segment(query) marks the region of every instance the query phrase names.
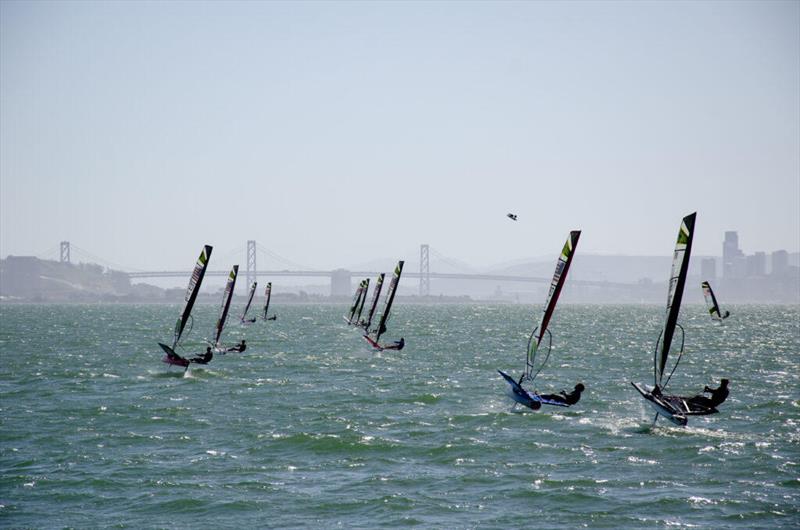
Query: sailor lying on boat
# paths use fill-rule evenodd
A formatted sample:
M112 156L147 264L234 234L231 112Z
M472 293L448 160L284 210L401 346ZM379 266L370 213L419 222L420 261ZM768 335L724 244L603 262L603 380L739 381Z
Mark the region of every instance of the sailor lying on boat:
M213 359L213 354L210 347L207 347L206 352L202 355L195 356L194 358L189 359L190 362L200 364L207 364Z
M582 392L585 388L583 384L579 383L575 385L573 392L567 393L563 390L558 394L542 394L540 397L547 400L560 402L571 406L577 403L580 399Z
M716 412L716 407L725 401L729 394L728 386L729 380L723 378L719 387L715 389L705 386L702 393L711 393L711 398L706 397L701 394L691 397L686 397L676 396L680 399L684 400L691 410L696 411L706 409L712 412ZM650 393L657 398L667 398L672 397L663 395L660 387L657 384Z
M389 345L383 347L384 350L402 350L404 347L405 342L403 337L401 337L398 341L394 341L393 344Z
M246 344L244 339L242 339L240 344L234 346L226 349L225 351L228 352L244 352L246 349Z
M719 387L715 389L705 386L702 393L711 393L711 398L706 397L701 394L695 396L687 400L690 404L708 408L715 408L726 400L729 394L728 385L730 380L723 378Z

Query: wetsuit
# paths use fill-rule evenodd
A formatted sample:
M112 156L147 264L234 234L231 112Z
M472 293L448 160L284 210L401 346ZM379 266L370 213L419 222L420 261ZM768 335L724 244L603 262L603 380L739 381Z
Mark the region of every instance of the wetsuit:
M703 407L710 408L715 408L726 400L729 394L729 392L727 384L721 384L718 388L714 389L707 387L709 386L704 387L703 393L710 393L711 397L709 398L702 395L696 395L688 400L689 403Z
M560 394L548 394L539 396L544 399L564 403L568 405L574 405L580 400L583 389L576 387L572 392L568 393L561 391Z
M211 361L213 357L213 353L211 352L209 347L203 356L197 356L191 359L190 362L201 364L207 364Z

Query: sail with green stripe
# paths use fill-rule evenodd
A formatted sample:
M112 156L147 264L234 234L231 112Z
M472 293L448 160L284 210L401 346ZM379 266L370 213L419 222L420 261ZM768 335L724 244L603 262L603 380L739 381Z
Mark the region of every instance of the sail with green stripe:
M548 327L567 277L568 272L581 234L581 230L575 230L570 232L559 256L545 303L541 320L538 326L534 329L529 338L526 362L526 378L530 380L534 379L544 366L549 356L549 348L547 355L537 368L535 365L537 353L543 338L548 333Z
M197 260L185 295L185 305L176 323L174 330L174 338L172 348L174 350L179 342L188 322L190 321L191 316L191 312L195 303L208 265L212 250L212 246L205 244Z
M654 376L655 384L664 387L670 378L663 382L666 366L673 340L678 319L685 285L688 272L695 227L696 212L684 217L680 225L674 252L668 290L665 325L661 335L661 339L656 349L654 368Z
M213 344L215 348L219 348L221 335L227 322L228 315L231 302L235 287L236 281L238 274L238 265L234 265L229 274L223 294L220 310L220 314L215 329L215 334Z

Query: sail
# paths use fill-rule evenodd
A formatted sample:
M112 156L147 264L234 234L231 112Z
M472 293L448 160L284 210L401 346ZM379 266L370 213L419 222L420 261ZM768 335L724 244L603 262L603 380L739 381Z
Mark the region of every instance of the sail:
M570 232L569 236L558 259L545 303L542 319L537 328L535 334L530 341L528 349L528 367L532 369L532 363L535 358L537 350L546 332L565 282L578 241L581 234L581 230L575 230Z
M268 282L266 286L265 293L265 304L263 312L263 317L265 320L268 319L268 310L270 302L271 296L271 291L272 283Z
M371 323L376 310L382 288L383 280L384 282L385 273L380 273L376 281L373 291L372 299L370 303L370 309L366 320L363 324L364 328L368 330Z
M656 350L655 373L655 384L661 385L678 318L689 265L692 244L693 240L696 215L696 212L683 218L680 226L674 253L669 285L666 312L666 320L660 343L660 348Z
M390 313L391 308L399 281L403 269L404 261L400 260L394 270L394 274L388 288L384 309L378 326L375 332L375 337L374 341L378 344L380 337L386 330L386 326Z
M254 281L251 285L248 296L248 299L240 320L243 322L245 321L247 313L251 305L257 286L257 282Z
M354 319L356 323L360 320L363 311L367 296L369 287L369 278L362 281L363 286L361 298L357 312L357 314Z
M193 306L194 305L206 271L212 250L212 246L206 244L198 258L191 277L185 296L185 305L176 323L174 333L174 339L172 349L174 350L178 343L190 317Z
M349 311L347 319L348 323L352 323L353 319L359 303L363 290L363 279L359 284L359 285L355 293L355 295Z
M717 301L713 291L708 281L703 281L701 284L705 300L707 304L709 312L712 318L716 320L722 320L723 316L721 314L720 308Z
M232 298L238 273L238 265L234 265L229 274L223 296L220 315L216 325L214 341L214 346L218 348L220 339L227 320L228 313Z

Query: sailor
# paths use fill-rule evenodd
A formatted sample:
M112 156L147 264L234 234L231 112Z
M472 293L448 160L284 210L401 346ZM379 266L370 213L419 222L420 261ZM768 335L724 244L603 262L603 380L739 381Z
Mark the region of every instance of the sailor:
M711 398L706 397L701 394L693 397L688 400L691 404L709 408L715 408L726 400L729 394L728 385L730 380L723 378L719 387L715 389L705 386L702 393L711 393Z
M226 351L229 352L244 352L246 349L246 344L244 339L242 339L240 343L240 344L234 346L227 349Z
M403 337L401 337L398 341L394 341L392 345L385 347L384 349L398 350L402 350L404 347L405 342Z
M585 388L583 384L579 383L575 385L573 392L567 393L563 390L558 394L549 394L541 395L540 397L547 400L564 403L570 406L576 404L580 400L582 392Z
M507 216L507 217L515 221L517 220L517 215L512 213L508 213Z
M213 354L210 347L207 347L206 352L201 356L197 356L191 359L190 358L190 362L201 364L207 364L213 359Z

